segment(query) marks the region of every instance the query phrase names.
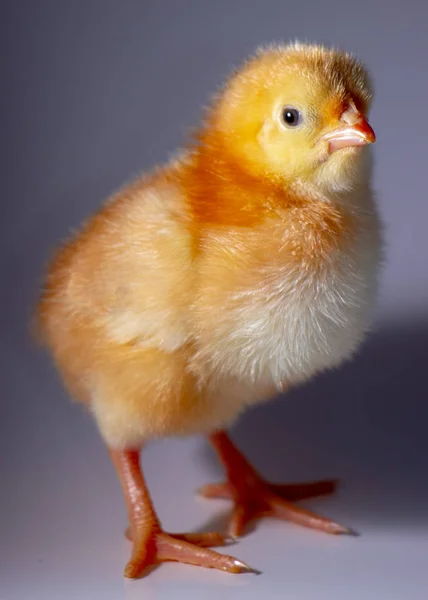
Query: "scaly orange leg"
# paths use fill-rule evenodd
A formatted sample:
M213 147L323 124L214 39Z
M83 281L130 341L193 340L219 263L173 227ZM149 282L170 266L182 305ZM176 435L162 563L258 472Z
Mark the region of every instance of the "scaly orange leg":
M131 557L125 569L125 577L136 578L141 575L145 568L163 561L174 561L218 569L232 573L253 572L246 564L230 556L221 554L207 548L212 545L217 546L223 545L228 541L225 537L217 533L203 533L169 534L163 531L155 511L140 467L139 452L135 450L116 450L109 448L110 455L121 483L127 507L130 526L126 535L132 540L133 546Z
M305 509L294 504L295 501L331 493L335 490L337 482L333 480L327 480L308 483L294 484L271 484L265 481L255 470L243 455L234 445L225 432L216 432L209 438L226 470L227 482L205 485L199 490L200 494L208 498L229 498L233 500L235 505L229 527L229 534L235 537L241 536L247 523L262 516L272 516L331 534L354 534L353 531L327 518L319 516Z

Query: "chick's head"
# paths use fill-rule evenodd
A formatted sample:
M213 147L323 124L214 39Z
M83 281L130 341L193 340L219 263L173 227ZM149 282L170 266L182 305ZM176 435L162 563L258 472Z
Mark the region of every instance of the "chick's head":
M260 52L232 76L213 108L210 121L225 148L251 174L280 181L308 180L321 187L339 190L352 186L364 161L362 147L374 141L374 133L367 121L367 116L372 93L367 73L359 61L351 55L319 46L295 45L271 48Z

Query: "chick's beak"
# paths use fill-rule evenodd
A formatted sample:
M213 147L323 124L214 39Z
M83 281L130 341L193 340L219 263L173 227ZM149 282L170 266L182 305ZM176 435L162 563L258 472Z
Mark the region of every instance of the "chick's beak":
M375 142L376 137L373 129L364 117L352 106L342 113L340 120L344 122L344 126L329 132L320 139L328 142L328 150L329 154L342 148L360 146L366 145Z

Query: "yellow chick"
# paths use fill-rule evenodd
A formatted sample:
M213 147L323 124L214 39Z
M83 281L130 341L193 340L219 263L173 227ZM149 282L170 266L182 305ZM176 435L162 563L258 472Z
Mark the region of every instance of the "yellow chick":
M141 448L156 437L202 434L209 437L225 467L227 481L203 487L206 497L228 497L234 504L229 533L238 537L249 520L266 514L334 534L351 532L343 526L297 506L297 500L334 491L334 481L278 485L268 483L253 469L224 431L248 406L266 400L351 356L366 334L376 293L381 240L379 220L370 186L370 157L366 147L376 139L367 119L372 92L368 76L359 61L349 54L316 46L295 44L262 49L230 77L209 108L204 122L188 149L172 162L134 181L109 200L57 254L52 262L38 310L38 327L72 396L89 407L108 448L125 496L133 550L125 571L127 577L138 577L148 566L167 559L235 572L253 570L233 557L215 552L207 546L225 544L228 538L216 533L172 534L164 532L149 495L138 459Z

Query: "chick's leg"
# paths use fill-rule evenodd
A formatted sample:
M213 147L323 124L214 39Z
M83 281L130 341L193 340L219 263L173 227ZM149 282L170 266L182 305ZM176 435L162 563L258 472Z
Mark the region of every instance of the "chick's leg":
M229 528L230 536L240 536L248 522L262 516L271 516L290 521L311 528L334 534L352 534L351 530L329 519L322 517L294 504L294 502L308 498L332 493L336 486L336 482L331 480L294 484L271 484L264 480L255 470L243 455L234 445L225 432L216 432L210 436L210 440L226 470L227 478L226 482L214 484L208 484L199 490L200 494L209 498L229 498L233 500L235 505Z
M244 563L232 557L212 551L206 547L223 545L227 539L216 533L207 533L169 534L163 531L153 506L139 463L139 452L134 450L116 450L109 448L110 455L121 483L126 502L130 526L126 535L132 540L133 548L131 557L125 569L125 576L131 578L139 577L145 568L163 561L175 561L223 570L231 573L252 572L251 568Z

